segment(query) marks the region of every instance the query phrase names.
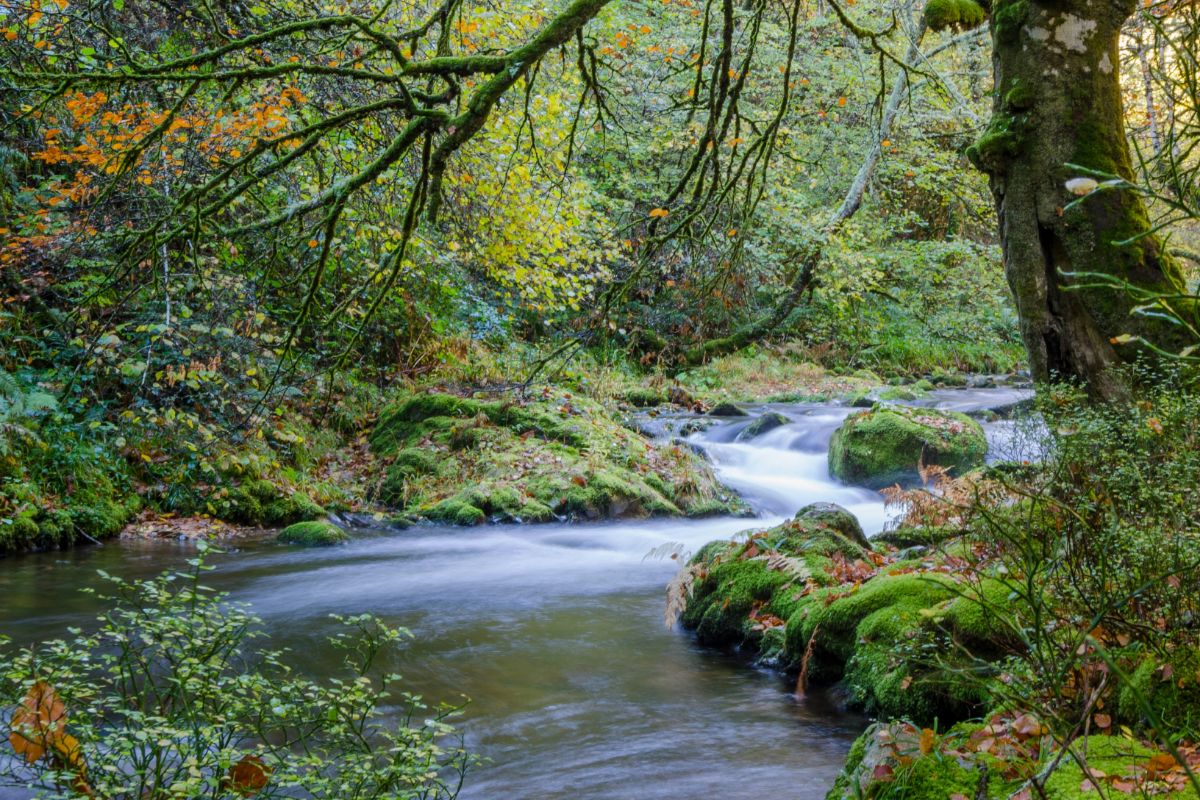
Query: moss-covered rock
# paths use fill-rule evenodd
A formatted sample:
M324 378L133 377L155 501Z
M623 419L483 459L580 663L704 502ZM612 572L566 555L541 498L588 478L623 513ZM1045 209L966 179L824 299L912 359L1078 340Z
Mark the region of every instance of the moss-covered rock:
M755 438L779 427L790 424L790 420L785 416L777 412L769 412L756 418L739 433L737 438L742 441Z
M1001 618L1013 616L1015 600L1003 582L988 578L963 583L938 567L936 558L913 562L893 561L838 531L838 520L820 512L801 516L743 542L712 543L701 550L688 567L695 579L681 618L703 644L747 649L759 657L803 673L809 685L843 684L851 704L884 717L905 717L928 723L935 719L959 719L982 710L988 701L985 685L939 669L929 654L938 653L966 668L981 660L998 660L1019 645Z
M733 493L721 489L705 460L685 446L646 443L599 404L566 395L518 404L504 399L481 400L436 394L409 395L387 407L370 437L372 449L388 463L376 497L382 502L420 517L469 526L489 519L496 522L542 522L562 518L593 519L612 517L728 512L741 508Z
M979 423L960 413L889 406L876 406L870 410L851 415L833 435L829 453L829 467L832 475L846 482L874 488L909 482L917 478L919 464L946 466L954 475L983 464L987 451L987 440Z
M800 509L795 516L797 520L814 523L837 533L865 550L870 548L870 544L856 516L842 506L833 503L823 502L810 504Z
M747 412L731 402L722 402L711 408L708 413L710 416L721 417L743 417L748 416Z
M277 536L277 541L288 544L294 544L306 546L328 546L344 542L349 538L345 531L330 522L317 520L312 520L295 523L283 529Z
M468 501L455 497L440 502L425 510L424 515L431 520L466 526L475 525L483 522L487 515L481 508Z

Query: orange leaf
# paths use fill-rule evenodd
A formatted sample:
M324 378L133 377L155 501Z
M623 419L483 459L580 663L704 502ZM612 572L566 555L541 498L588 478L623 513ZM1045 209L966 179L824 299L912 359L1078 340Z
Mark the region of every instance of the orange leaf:
M838 107L843 107L847 104L847 100L846 96L840 96L837 102Z
M659 218L666 217L670 213L667 209L661 208L655 208L649 212L649 216L653 218Z
M253 755L246 755L229 769L228 784L237 792L246 797L252 796L266 787L272 769L263 763L262 759Z
M932 729L926 728L922 730L919 743L920 752L924 755L928 755L933 749L935 741L935 733Z
M51 685L39 680L32 685L12 717L9 741L15 753L24 757L27 763L31 764L41 759L49 746L53 746L64 736L63 729L66 723L66 713L65 706Z

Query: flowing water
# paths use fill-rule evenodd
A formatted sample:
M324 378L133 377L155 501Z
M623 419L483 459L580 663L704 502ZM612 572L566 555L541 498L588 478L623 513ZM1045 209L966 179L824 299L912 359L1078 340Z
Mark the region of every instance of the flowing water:
M219 567L205 581L247 603L263 618L275 644L291 648L305 669L318 674L335 671L338 657L322 644L336 626L327 615L372 612L417 634L385 667L404 674L409 689L434 702L471 699L459 721L470 750L491 760L470 773L463 797L483 800L596 799L682 800L702 794L726 800L757 797L821 798L835 777L851 742L866 722L819 697L797 700L775 672L749 669L738 657L699 648L687 635L662 625L663 590L676 568L675 562L645 557L667 541L695 550L708 541L777 522L811 501L836 501L858 515L868 533L880 530L888 519L879 494L831 482L824 463L830 435L852 409L829 405L777 405L750 411L779 410L791 423L748 441L737 440L750 418L722 421L691 438L708 452L723 480L743 494L760 514L759 519L650 520L581 525L491 526L469 530L422 526L401 532L361 532L345 547L301 550L258 541L212 559ZM188 558L195 552L186 543L120 542L97 547L0 560L0 630L22 643L63 634L69 625L86 625L94 616L96 599L73 588L99 585L98 568L127 578L151 576ZM926 403L968 411L1007 405L1025 396L1016 389L938 392ZM988 424L995 451L1012 446L1012 423ZM0 789L3 800L28 797L28 791Z

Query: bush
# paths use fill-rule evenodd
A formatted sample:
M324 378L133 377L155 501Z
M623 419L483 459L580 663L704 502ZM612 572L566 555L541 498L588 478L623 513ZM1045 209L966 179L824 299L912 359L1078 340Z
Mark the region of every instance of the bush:
M346 679L321 682L302 677L284 664L280 652L250 647L260 620L201 584L204 551L187 573L167 573L153 580L129 583L113 578L115 606L100 618L100 630L19 650L0 649L0 703L13 727L11 742L19 758L0 759L0 777L37 789L44 798L102 797L111 800L169 797L245 798L254 795L348 800L352 798L452 798L469 758L456 743L448 707L426 708L417 697L397 692L396 675L373 676L372 661L382 649L396 645L406 633L366 616L342 619L350 631L330 640L345 653Z

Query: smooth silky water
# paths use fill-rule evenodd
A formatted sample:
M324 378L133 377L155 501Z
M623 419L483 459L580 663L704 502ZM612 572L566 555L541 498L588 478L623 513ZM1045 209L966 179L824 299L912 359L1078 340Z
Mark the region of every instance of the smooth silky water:
M489 760L469 773L462 797L495 800L546 798L673 800L688 798L822 798L865 720L839 709L825 697L796 698L780 675L696 645L687 634L663 626L664 588L678 564L647 555L668 541L693 551L708 541L776 523L812 501L835 501L856 513L869 533L881 530L888 518L879 494L832 482L824 464L829 437L851 408L814 405L773 405L793 421L751 441L735 441L749 419L723 421L691 438L710 454L723 480L743 494L761 515L758 519L649 520L579 525L491 526L469 529L421 526L400 532L361 532L345 547L303 549L256 541L210 559L217 568L205 580L262 615L273 645L291 648L295 662L314 675L337 670L338 656L323 642L338 627L328 615L370 612L414 632L415 638L381 667L404 674L406 687L431 702L467 703L458 722L470 751ZM182 564L195 553L187 543L122 541L64 552L0 559L0 629L21 644L64 634L69 625L87 626L97 613L97 599L74 589L102 585L97 569L127 578L148 577ZM1001 406L1020 396L1014 389L938 392L930 403L962 410ZM997 450L1012 440L1010 425L988 425ZM29 797L28 790L0 789L3 800Z

